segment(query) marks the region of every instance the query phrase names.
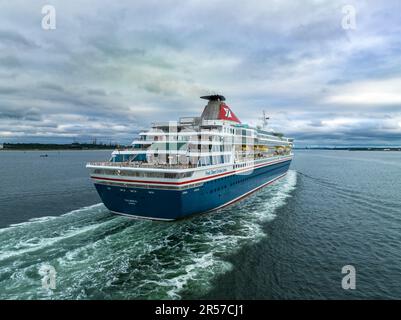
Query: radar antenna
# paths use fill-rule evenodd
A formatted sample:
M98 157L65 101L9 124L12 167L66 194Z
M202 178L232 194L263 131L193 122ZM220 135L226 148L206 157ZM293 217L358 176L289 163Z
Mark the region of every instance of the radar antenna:
M265 110L263 110L263 115L261 119L262 121L262 128L265 129L267 127L268 121L270 118L271 117L267 117L266 114Z

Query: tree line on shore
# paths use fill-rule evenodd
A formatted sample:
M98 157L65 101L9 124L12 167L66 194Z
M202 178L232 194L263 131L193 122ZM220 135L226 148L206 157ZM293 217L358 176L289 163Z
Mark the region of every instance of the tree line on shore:
M31 143L4 143L2 150L73 150L108 149L112 149L121 148L121 145L113 144L104 144L82 143L60 144Z

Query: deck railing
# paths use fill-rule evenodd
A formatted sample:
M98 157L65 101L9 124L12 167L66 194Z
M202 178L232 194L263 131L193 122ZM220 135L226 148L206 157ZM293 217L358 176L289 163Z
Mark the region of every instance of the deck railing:
M122 167L135 168L158 168L167 169L165 168L172 169L186 169L195 168L199 167L197 165L189 164L154 164L139 162L88 162L87 165L100 166Z
M201 166L193 164L156 164L148 163L137 161L131 162L88 162L87 165L98 166L120 167L133 168L137 168L170 169L189 169L201 167ZM268 159L272 158L282 158L294 155L290 153L288 154L277 155L271 156L254 158L249 156L249 158L245 157L237 159L234 164L243 163L251 161L259 161ZM230 163L226 163L227 165ZM223 165L225 164L220 164Z

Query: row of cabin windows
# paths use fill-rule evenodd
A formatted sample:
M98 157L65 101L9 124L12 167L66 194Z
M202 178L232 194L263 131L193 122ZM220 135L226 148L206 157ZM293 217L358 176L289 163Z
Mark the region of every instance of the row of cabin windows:
M114 187L115 186L119 187L123 186L124 187L133 190L130 192L137 192L138 190L135 189L146 189L165 190L173 190L177 191L182 190L189 189L202 186L202 183L199 183L191 185L185 185L177 187L177 186L160 185L144 184L134 184L130 183L130 184L125 183L125 184L120 183L116 183L108 181L103 181L102 184ZM111 190L111 187L108 187L108 190Z
M233 134L245 136L251 136L254 131L255 130L250 129L236 128L237 129L231 128L227 128L226 126L223 130L224 133L228 133Z
M105 169L95 169L93 173L95 174L110 175L128 176L133 177L138 177L159 178L178 179L190 177L193 175L193 172L175 173L152 172L132 171Z
M219 155L215 156L203 156L199 158L198 162L198 166L205 166L221 164L230 162L230 156L228 155Z
M224 127L223 130L224 133L227 133L234 134L234 129L232 128Z
M184 150L187 150L191 152L196 151L202 152L201 151L205 152L209 151L209 152L213 151L214 152L230 152L232 149L232 145L228 145L228 144L223 145L199 144L189 144L187 148Z
M254 131L254 130L251 129L237 128L236 129L227 127L223 127L223 132L226 133L235 134L239 136L251 136ZM160 136L152 136L148 137L144 135L140 136L140 140L145 141L149 140L152 141L162 141L167 140L170 138L163 134L161 131ZM178 139L185 141L192 139L197 138L201 140L203 136L201 136L203 135L198 133L198 135L188 136L178 136ZM221 138L217 136L207 136L206 134L204 139L209 139L210 141L214 140L218 140ZM182 130L178 129L177 133L182 132L180 131Z
M223 187L219 187L209 191L209 193L214 193L219 191L223 191L222 190L227 188L227 186L221 186Z
M255 177L254 173L253 175L248 175L241 179L239 179L230 183L230 186L233 186L244 182L250 179ZM222 178L205 183L207 184L212 184L229 179L232 177L224 177ZM209 193L212 193L220 191L227 188L227 184L226 186L216 188L209 191ZM261 172L257 174L255 175L258 175L265 174L263 173L265 172Z
M235 182L230 183L230 186L233 186L244 182L255 176L248 176L248 177L234 181ZM213 189L209 191L210 194L213 193L221 191L225 189L227 189L227 185L219 187ZM215 180L220 182L220 181L228 179L230 177L225 177L223 178L217 180Z

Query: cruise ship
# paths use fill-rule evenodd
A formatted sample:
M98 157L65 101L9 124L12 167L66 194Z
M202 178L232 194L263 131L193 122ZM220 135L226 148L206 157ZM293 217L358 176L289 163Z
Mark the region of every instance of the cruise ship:
M281 133L266 129L266 116L263 117L263 125L252 127L241 122L231 109L225 102L226 98L220 94L200 97L208 101L200 117L189 117L181 118L177 121L153 123L150 130L141 132L130 148L113 151L110 160L106 162L91 162L86 165L99 195L105 205L111 212L137 218L170 221L187 217L194 214L213 211L238 201L283 177L288 171L293 155L292 151L293 139L284 137Z

